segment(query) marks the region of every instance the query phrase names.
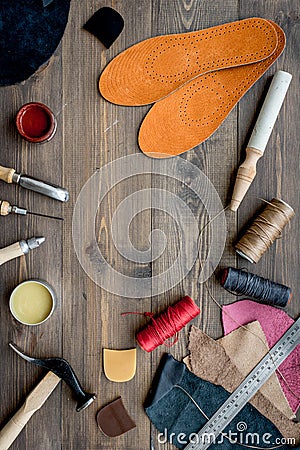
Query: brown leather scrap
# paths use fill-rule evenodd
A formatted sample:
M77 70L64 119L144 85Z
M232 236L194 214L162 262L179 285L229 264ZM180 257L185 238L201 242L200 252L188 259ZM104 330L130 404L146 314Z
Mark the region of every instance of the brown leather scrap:
M145 40L129 48L117 56L105 69L100 78L99 86L102 96L112 103L130 106L136 106L156 102L199 75L222 69L240 66L258 62L270 57L277 47L277 33L271 22L260 18L251 18L194 32L159 36Z
M135 423L129 415L122 401L122 397L119 397L98 411L96 419L98 426L103 433L109 437L116 437L121 435L127 432L136 427Z
M199 329L192 326L189 338L189 345L190 355L184 361L193 373L203 379L218 385L222 386L229 392L233 392L243 380L244 376L227 354L223 347L219 342L212 339ZM300 423L296 423L288 419L285 414L281 411L267 398L259 391L251 398L250 402L259 412L272 421L285 438L295 438L295 445L300 445Z

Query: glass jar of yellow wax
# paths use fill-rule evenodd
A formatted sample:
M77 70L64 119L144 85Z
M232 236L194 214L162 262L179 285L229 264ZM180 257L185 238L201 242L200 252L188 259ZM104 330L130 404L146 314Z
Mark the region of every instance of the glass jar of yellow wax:
M39 325L47 320L52 314L55 308L56 302L56 296L52 287L44 281L32 279L21 283L14 289L10 297L10 310L15 319L21 323L27 325Z

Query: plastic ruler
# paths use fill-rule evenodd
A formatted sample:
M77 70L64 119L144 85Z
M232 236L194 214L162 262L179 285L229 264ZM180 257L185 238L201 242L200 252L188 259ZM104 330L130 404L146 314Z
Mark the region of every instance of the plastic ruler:
M194 436L191 442L186 446L184 450L206 450L217 438L222 431L229 425L232 420L270 377L291 352L300 344L300 317L286 332L280 339L237 388L197 434L197 438Z

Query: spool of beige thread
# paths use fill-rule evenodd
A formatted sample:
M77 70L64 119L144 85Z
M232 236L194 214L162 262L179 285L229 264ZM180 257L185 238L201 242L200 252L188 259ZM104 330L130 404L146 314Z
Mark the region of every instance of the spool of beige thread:
M257 263L268 249L281 234L283 229L295 214L293 208L283 201L284 200L273 198L266 206L262 212L255 220L243 236L235 246L235 249L238 254L252 263Z

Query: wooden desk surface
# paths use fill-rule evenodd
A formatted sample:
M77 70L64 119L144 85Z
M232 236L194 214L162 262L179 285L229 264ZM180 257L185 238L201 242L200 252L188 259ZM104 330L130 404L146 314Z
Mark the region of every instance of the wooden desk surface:
M157 311L174 302L186 293L193 297L201 307L201 316L194 322L214 338L221 336L220 309L210 300L205 286L197 284L200 268L198 260L184 280L167 292L144 299L130 299L111 294L97 286L84 272L77 259L72 242L72 214L77 197L83 185L98 169L122 156L138 153L137 130L149 107L126 108L110 104L100 97L97 87L99 75L108 62L121 51L140 40L160 34L190 31L253 16L264 17L276 21L287 34L287 47L280 59L245 96L214 135L203 144L182 156L207 174L225 205L229 200L236 170L271 77L277 69L289 70L294 77L265 153L259 164L257 177L249 194L236 215L227 213L227 242L220 266L246 267L252 271L291 286L294 294L287 311L295 319L300 312L299 245L300 234L299 219L300 204L299 185L299 4L297 0L259 0L255 2L232 0L151 0L79 1L73 0L66 32L47 70L21 84L0 89L1 164L69 188L72 197L68 204L62 204L14 186L1 184L1 198L33 210L64 217L64 223L33 217L1 217L0 248L33 235L45 235L48 241L39 249L0 268L1 307L0 373L1 381L1 398L0 419L3 426L45 372L22 360L9 349L8 342L13 341L30 354L41 357L62 356L71 363L84 387L98 394L96 401L82 413L75 412L75 402L68 387L62 382L43 407L31 420L11 448L15 450L97 450L150 450L152 436L154 449L170 447L158 445L155 432L143 411L142 405L161 355L166 349L161 347L149 355L137 348L137 374L131 382L120 384L112 383L105 378L102 368L102 348L124 349L135 346L134 332L147 320L138 315L121 317L120 313L126 311ZM176 224L164 211L148 210L136 216L130 229L133 244L142 251L149 247L149 232L155 228L164 230L168 238L167 249L163 256L149 264L136 264L125 259L116 251L112 242L110 228L113 214L120 202L134 191L148 186L173 191L188 204L201 224L206 220L201 202L179 183L162 176L140 175L124 181L110 191L99 207L95 228L101 250L109 263L129 276L150 277L163 271L171 264L178 251ZM262 205L257 197L268 199L279 196L294 207L296 215L284 235L255 267L236 257L232 245L241 229ZM29 278L45 279L55 288L59 301L53 317L43 325L36 327L25 327L13 320L8 307L9 294L18 283ZM59 120L57 134L51 142L39 146L29 144L18 136L13 123L14 114L23 103L36 100L49 104ZM81 28L95 10L105 5L115 7L125 19L125 29L110 50L105 50L97 39ZM109 439L98 430L95 420L97 410L120 395L138 427L117 439ZM180 335L179 342L169 351L179 359L187 353L188 326ZM235 301L234 297L220 288L213 276L209 281L213 294L223 304Z

